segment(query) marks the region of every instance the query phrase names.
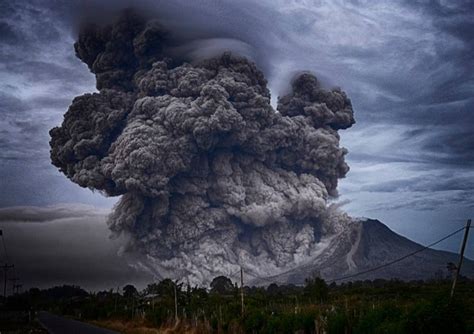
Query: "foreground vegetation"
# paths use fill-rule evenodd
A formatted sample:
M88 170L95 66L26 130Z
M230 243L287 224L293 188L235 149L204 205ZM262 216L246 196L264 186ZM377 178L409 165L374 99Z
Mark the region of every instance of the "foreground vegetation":
M212 282L210 289L186 286L166 280L148 285L142 292L128 284L120 291L113 290L94 293L89 293L78 287L70 286L57 287L45 290L31 289L27 292L9 298L5 309L12 311L24 311L47 310L54 313L69 316L113 329L125 333L183 333L365 333L472 333L474 329L474 281L464 279L459 283L454 300L449 300L450 281L408 282L380 280L328 285L320 278L309 279L305 287L272 284L267 287L244 287L245 309L242 315L240 289L222 275Z

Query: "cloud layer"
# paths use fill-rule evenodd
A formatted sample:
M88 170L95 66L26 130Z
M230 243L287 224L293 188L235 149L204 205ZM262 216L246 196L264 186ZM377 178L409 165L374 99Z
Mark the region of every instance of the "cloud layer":
M110 212L107 210L99 210L94 207L80 204L78 205L59 205L44 207L21 206L0 208L0 222L49 222L64 219L87 218L94 218L100 216L104 216Z
M236 44L262 68L268 80L275 107L277 95L289 92L288 78L303 69L313 70L324 85L340 84L352 99L358 121L357 126L342 134L342 143L351 152L347 157L352 170L339 186L343 198L352 201L346 208L353 214L381 218L393 228L416 240L428 242L436 238L435 231L454 229L452 219L463 219L472 214L473 192L465 186L472 178L473 146L472 125L473 47L473 5L471 1L381 1L374 3L363 1L227 1L204 1L133 1L136 5L146 7L148 12L177 25L182 34L193 33L193 38L202 42L188 45L186 51L193 54L204 45L211 43L210 37ZM74 55L71 46L77 36L75 32L76 13L84 12L95 13L99 16L130 4L126 1L90 1L86 2L40 1L13 1L0 4L0 72L3 80L0 84L0 144L0 180L1 185L0 206L49 205L61 202L80 202L110 207L115 202L71 184L49 164L48 130L61 123L63 114L74 96L94 90L94 78ZM395 184L398 192L387 192Z

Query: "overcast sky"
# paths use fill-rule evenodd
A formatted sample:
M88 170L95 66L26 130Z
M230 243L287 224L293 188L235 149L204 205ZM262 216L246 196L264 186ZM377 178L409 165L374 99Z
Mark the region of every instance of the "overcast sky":
M239 40L245 54L253 58L266 73L274 101L288 86L289 79L299 70L313 71L326 86L341 86L353 101L357 125L342 132L342 143L350 152L347 158L351 170L339 186L340 200L349 202L343 207L352 215L377 218L394 230L416 241L426 244L462 226L474 211L474 94L474 1L301 1L277 0L243 1L151 1L132 1L182 34L189 30L200 37ZM95 90L95 79L84 64L74 56L75 25L80 15L104 15L127 5L127 1L0 1L0 208L0 228L22 237L5 235L11 239L12 249L35 245L40 249L54 240L68 240L75 232L73 226L86 226L81 237L88 242L111 243L97 248L130 277L144 278L129 271L114 255L118 245L108 239L104 213L116 202L116 198L106 198L74 184L52 166L49 158L48 131L59 124L73 97ZM440 244L440 248L458 251L459 237ZM24 215L27 210L36 214L43 212L45 219L27 219ZM78 206L82 212L94 212L91 219L74 216ZM471 237L469 256L474 258L474 237ZM79 243L72 243L71 254L82 249ZM115 275L112 266L103 270L104 275ZM17 250L18 257L26 256Z

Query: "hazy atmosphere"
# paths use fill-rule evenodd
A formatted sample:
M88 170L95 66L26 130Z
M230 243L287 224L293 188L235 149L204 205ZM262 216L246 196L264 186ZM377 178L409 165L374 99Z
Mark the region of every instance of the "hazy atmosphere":
M228 220L230 228L234 227L233 215L252 223L265 240L264 221L296 216L302 218L294 233L304 235L306 218L331 223L335 218L325 205L335 203L351 216L379 219L397 233L422 244L427 244L463 226L474 213L474 135L472 131L474 99L472 92L474 85L474 4L469 1L339 1L151 1L133 1L137 11L157 20L174 35L170 54L197 62L225 51L251 59L264 74L271 98L268 103L251 102L268 112L256 121L259 125L273 122L279 126L268 127L268 136L251 145L239 138L220 143L218 156L229 165L245 165L244 173L257 171L273 175L275 184L296 184L310 194L312 211L304 208L299 196L286 195L285 201L298 203L290 208L278 206L283 200L276 195L272 199L281 211L264 214L226 199L223 188L239 187L238 181L224 179L226 163L211 165L217 176L210 183L230 213L211 212L218 219ZM74 97L96 91L96 79L86 64L75 56L74 44L82 21L109 22L122 9L133 4L126 1L2 1L0 7L0 144L0 223L8 253L27 286L48 286L65 282L79 284L90 289L107 288L132 282L141 287L153 278L142 261L134 261L134 251L146 249L148 259L169 256L168 249L156 249L135 230L130 235L112 238L106 220L114 231L131 231L129 221L120 217L133 211L133 207L150 207L155 215L160 205L147 202L147 196L156 195L164 184L173 191L174 187L192 187L184 182L167 180L182 170L167 170L158 181L140 181L135 172L124 167L121 175L113 178L115 187L91 174L74 176L80 167L70 167L53 148L53 163L66 169L74 182L97 190L84 189L72 182L51 163L49 130L60 125ZM334 86L340 87L350 99L352 107L337 93L328 93L327 99L343 101L322 141L334 144L329 162L317 165L316 178L309 180L293 176L307 165L274 159L285 171L268 170L260 165L261 156L285 155L276 142L275 130L298 129L297 135L283 137L298 147L300 137L313 138L318 128L313 124L280 122L278 114L291 115L291 107L299 92L291 83L302 71L309 71L319 79L321 95ZM127 157L128 145L134 138L134 123L142 116L134 110L134 118L113 145L115 151L108 157L118 164ZM267 98L261 79L246 62L238 60L252 84L250 89ZM182 74L207 77L214 65L199 66L194 65L175 70L178 83ZM272 262L277 269L286 265L285 259L278 258L277 246L265 250L268 258L247 256L254 261ZM181 248L174 248L176 259L171 265L193 273L192 269L182 267L187 260L199 267L198 258L191 260ZM436 246L440 249L458 252L461 234ZM223 255L225 265L229 273L238 270L238 260ZM263 196L258 188L261 177L256 177L252 189L246 191L258 201ZM222 73L220 85L241 74L230 70ZM299 162L314 152L295 148ZM177 151L188 157L196 152L184 144ZM474 258L474 240L472 236L467 249L467 257ZM139 95L150 94L145 74ZM203 98L218 99L219 90L214 87ZM131 174L139 181L132 185L120 177ZM248 248L247 241L240 240L235 253ZM239 135L255 136L249 124ZM228 238L230 234L222 232L214 241ZM110 88L113 83L104 80L101 87ZM176 208L177 230L182 226ZM204 139L199 149L211 147ZM196 219L183 213L181 220ZM119 200L122 204L107 218ZM63 134L52 134L59 143ZM245 157L234 152L236 148L245 152ZM237 128L237 120L227 127ZM201 166L183 162L183 166ZM157 229L157 238L165 233ZM230 150L236 157L227 158ZM196 282L204 280L191 275ZM189 102L184 96L179 103Z

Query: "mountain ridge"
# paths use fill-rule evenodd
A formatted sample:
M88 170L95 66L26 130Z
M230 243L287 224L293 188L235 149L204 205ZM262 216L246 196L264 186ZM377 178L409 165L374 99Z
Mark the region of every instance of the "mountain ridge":
M426 247L396 233L380 221L375 219L364 218L354 220L340 231L334 235L327 237L328 245L318 256L308 263L302 264L288 271L264 279L256 278L250 281L255 285L265 285L272 281L282 284L292 284L299 285L304 284L305 279L316 273L328 282L337 281L338 283L352 281L382 279L398 279L406 281L415 280L424 280L436 278L449 277L447 266L449 262L457 263L459 259L459 254L430 248L422 250ZM464 258L461 274L468 277L474 277L474 261ZM383 266L389 263L395 261L416 251L419 252L391 265ZM381 266L380 269L365 273L358 274Z

